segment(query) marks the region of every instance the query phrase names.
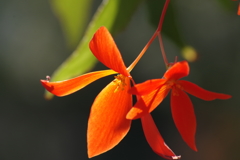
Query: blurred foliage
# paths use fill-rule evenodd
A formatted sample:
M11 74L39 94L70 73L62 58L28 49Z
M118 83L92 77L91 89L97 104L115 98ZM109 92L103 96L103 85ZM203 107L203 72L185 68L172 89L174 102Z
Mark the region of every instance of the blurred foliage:
M179 33L177 25L175 21L176 19L174 12L174 7L171 2L168 7L167 12L165 16L162 31L162 33L168 37L174 42L181 48L185 46L185 45ZM161 0L147 0L146 2L149 15L149 20L152 25L156 28L157 28L162 10L162 9L164 5L165 1Z
M233 1L234 0L217 0L223 7L224 8L227 10L232 12L232 11L236 12L237 10L238 3Z
M53 10L58 18L61 24L64 33L66 38L67 45L71 48L76 47L76 46L79 42L81 36L83 32L89 17L90 10L92 2L92 0L51 0L51 3Z
M88 46L88 44L96 30L101 26L107 27L112 34L114 36L126 26L130 20L131 17L142 0L113 0L115 1L108 0L104 0L97 10L90 23L82 39L74 52L70 55L68 59L63 62L51 77L51 81L56 81L68 79L79 75L83 74L93 68L97 61L95 57L92 54ZM78 41L86 23L89 12L91 1L83 1L73 0L69 1L65 0L52 0L52 4L53 8L59 19L66 36L68 44L71 46L75 46ZM197 55L197 51L191 45L191 52L189 52L189 46L185 44L185 43L180 35L176 22L176 16L174 12L174 6L170 2L165 18L163 27L162 32L176 44L182 51L182 55L186 60L193 61L195 55ZM165 1L161 0L145 0L149 15L149 21L156 29L158 24L159 20ZM233 4L232 2L223 0L219 0L224 7L231 8ZM49 99L54 96L50 93L45 91L45 97Z
M112 80L112 76L95 82L79 92L63 98L57 98L51 101L46 101L42 96L43 87L38 81L54 69L65 59L70 49L64 45L65 37L62 36L63 26L61 31L59 24L64 25L53 14L48 0L2 0L0 7L0 65L1 69L0 114L0 123L1 129L0 136L1 142L0 160L16 160L20 159L29 160L90 160L87 156L86 137L87 123L92 102L96 95L106 84L108 79ZM191 70L190 74L186 79L191 81L206 89L233 95L232 99L224 101L219 100L207 102L191 96L198 122L196 140L199 152L192 151L181 138L172 120L169 97L152 113L159 130L169 146L177 154L181 154L184 160L238 160L240 144L240 115L239 98L240 46L239 42L240 32L240 17L236 14L239 1L225 0L180 0L172 0L170 4L174 7L174 17L179 33L184 40L185 44L191 43L191 45L198 49L197 61L190 64ZM112 31L113 27L121 27L114 34L121 32L116 39L125 61L129 64L150 38L155 29L149 22L150 15L145 2L140 5L138 9L132 7L134 13L130 22L125 24L126 28L122 31L123 27L109 19L117 10L117 4L112 8L107 8L112 12L105 12L106 22ZM117 147L110 151L94 158L94 160L101 160L146 159L157 160L161 159L158 155L154 154L144 138L139 120L135 120L129 133ZM160 53L159 46L156 39L132 73L137 83L150 78L159 78L165 70ZM80 74L89 70L96 64L96 59L90 66L91 61L76 55L76 64L70 68L66 67L66 72ZM167 56L171 59L178 55L180 50L171 38L165 37L164 42L167 52ZM96 0L89 5L90 15L94 14L95 10L102 1ZM123 17L130 14L127 18L131 18L132 13L125 13L130 5L128 0L120 13ZM91 56L91 52L87 50L89 41L86 39L81 45L85 44L86 49L80 52L85 56ZM87 27L83 27L83 29L79 28L79 38ZM168 20L166 16L163 29L169 28L165 23ZM69 61L75 57L71 57L66 61L66 65L70 65ZM103 65L98 65L95 70L101 69ZM109 1L104 0L104 6L108 5ZM191 58L191 48L186 48L189 53ZM161 11L163 6L159 6L159 15ZM92 29L92 35L97 28ZM91 21L89 16L86 22ZM65 80L64 75L60 80ZM117 0L111 0L111 4ZM98 12L104 12L98 8ZM81 67L85 67L81 72Z
M188 61L191 62L195 61L197 56L197 52L194 48L194 47L187 45L182 38L177 25L176 20L176 16L174 11L175 9L171 2L168 7L167 12L165 16L162 31L162 33L174 42L181 50L181 56ZM153 0L147 0L146 2L149 15L149 20L152 25L156 28L157 28L159 22L159 18L161 14L165 1Z
M88 46L90 40L95 32L100 26L104 26L108 28L110 32L114 35L121 30L127 25L130 20L131 16L135 11L137 7L141 2L141 0L130 0L132 1L124 0L104 0L97 10L86 31L84 35L77 48L63 64L56 70L51 78L52 81L65 80L82 74L90 70L96 64L97 60L92 54ZM45 91L45 98L49 99L54 96L50 93ZM79 4L79 10L81 10L81 6ZM64 15L65 12L61 14Z

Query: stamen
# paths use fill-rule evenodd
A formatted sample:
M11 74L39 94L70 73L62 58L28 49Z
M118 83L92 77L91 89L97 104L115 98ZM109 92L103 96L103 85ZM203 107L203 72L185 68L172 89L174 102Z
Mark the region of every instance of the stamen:
M178 90L173 88L176 88L174 87L173 86L172 92L173 96L179 96Z
M178 58L179 57L175 56L174 62L171 62L167 64L169 65L165 67L167 67L167 70L171 68L175 63L177 63Z
M114 93L118 92L120 90L124 90L124 87L128 84L125 83L125 79L126 77L120 74L121 75L114 76L115 78L113 82L117 85L116 90L115 88Z
M171 87L172 91L172 94L175 96L179 96L179 92L177 91L182 90L183 90L183 87L174 80L170 80L172 81L167 82L167 88L170 89Z
M48 81L49 83L50 79L51 79L49 75L46 76L46 81Z
M178 57L176 55L175 58L174 63L177 63L178 59Z

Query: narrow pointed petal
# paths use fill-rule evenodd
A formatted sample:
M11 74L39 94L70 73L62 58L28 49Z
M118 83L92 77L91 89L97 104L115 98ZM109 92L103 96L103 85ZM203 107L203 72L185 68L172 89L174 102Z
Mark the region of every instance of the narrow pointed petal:
M170 89L169 89L167 85L163 85L162 87L157 89L146 95L142 96L141 97L131 109L128 113L126 117L128 119L136 119L141 117L153 111L163 100L167 95Z
M191 82L183 80L179 80L178 83L180 85L181 85L183 90L194 96L207 101L218 99L227 99L231 98L231 95L230 95L219 93L208 91Z
M190 69L187 61L183 61L175 63L172 67L167 70L163 77L164 77L169 80L177 80L186 76L190 73L189 72Z
M47 80L40 80L40 81L42 84L48 91L57 96L65 96L75 92L81 89L91 83L101 78L112 74L116 74L116 72L112 70L105 70L101 71L92 72L67 80L54 82L50 82Z
M158 88L159 88L167 81L164 79L151 79L153 80L149 80L139 84L137 84L130 89L129 92L130 93L136 95L145 95L150 93Z
M181 135L183 139L189 146L189 147L195 151L197 151L196 145L195 143L196 123L196 119L193 106L191 101L187 94L181 90L176 88L173 88L171 94L171 108L173 119L177 128Z
M128 132L130 128L131 120L127 120L126 117L127 112L129 111L132 105L132 95L127 92L130 87L130 82L129 78L126 78L125 83L127 84L123 90L119 90L115 92L117 87L116 83L112 82L105 87L99 94L96 98L92 106L90 115L88 123L87 140L88 146L88 154L89 158L96 156L109 150L116 146L125 136Z
M92 52L98 60L106 66L123 75L127 77L130 76L129 72L128 72L126 67L124 63L121 55L111 35L107 29L108 28L102 27L100 27L96 32L90 42L89 46Z
M159 155L160 156L166 159L179 159L182 157L180 156L176 156L174 153L167 145L164 141L155 124L153 120L151 115L150 114L146 114L146 115L141 117L141 120L143 129L146 139L153 151Z

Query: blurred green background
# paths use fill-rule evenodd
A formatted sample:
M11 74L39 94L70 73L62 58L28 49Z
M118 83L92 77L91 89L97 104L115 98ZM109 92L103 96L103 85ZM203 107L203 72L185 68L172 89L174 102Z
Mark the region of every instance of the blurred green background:
M87 160L86 135L88 116L92 102L101 89L114 78L110 76L97 81L78 92L62 98L55 97L49 101L44 99L44 90L39 81L47 75L51 75L56 69L73 51L74 47L70 49L66 42L59 22L54 13L48 0L0 0L0 119L0 160ZM198 52L198 60L190 64L191 72L185 79L195 83L208 90L229 94L234 97L229 100L218 100L207 102L191 96L195 109L198 124L197 128L196 141L199 152L194 152L184 143L174 125L171 115L168 97L152 114L161 133L169 147L178 155L182 155L182 160L218 160L239 159L240 145L240 109L239 105L240 75L240 16L236 15L238 2L231 1L232 9L227 8L220 0L178 0L172 0L171 4L174 8L175 20L182 39L185 43L194 47ZM127 26L118 34L114 37L127 66L133 61L155 31L155 27L149 23L148 11L144 1L138 7ZM113 159L118 160L129 159L153 160L162 158L153 152L147 143L142 131L140 120L134 120L130 131L123 141L113 149L106 153L92 159L99 160ZM132 72L135 81L139 83L149 79L162 77L165 69L158 43L156 40ZM164 35L163 39L169 61L173 61L175 56L179 56L179 60L183 60L180 53L180 49L171 38ZM101 2L94 0L90 8L88 22ZM99 63L93 69L94 71L107 68ZM164 28L172 27L165 24Z

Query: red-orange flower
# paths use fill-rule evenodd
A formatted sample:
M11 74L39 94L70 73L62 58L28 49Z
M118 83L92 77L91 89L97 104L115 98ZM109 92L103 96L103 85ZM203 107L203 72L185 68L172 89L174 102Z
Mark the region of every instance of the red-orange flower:
M196 119L192 103L186 92L201 99L209 101L216 99L228 99L232 97L230 95L212 92L206 90L201 88L195 84L191 82L184 80L179 80L179 79L188 75L189 73L189 66L187 61L182 61L174 64L171 68L167 70L162 79L157 79L149 80L140 84L136 85L129 90L130 93L138 95L142 95L142 98L138 100L138 101L129 112L127 116L128 119L134 119L139 118L149 113L157 107L167 95L171 89L171 109L174 122L183 139L193 150L197 151L195 141L196 123Z
M58 96L63 96L68 95L79 90L98 79L110 75L118 73L114 80L105 87L98 95L95 99L92 106L88 123L87 137L88 153L89 158L96 156L111 149L119 143L123 139L130 129L131 120L125 118L132 105L132 95L127 92L131 87L130 81L131 77L129 72L132 68L131 67L127 69L123 61L120 53L111 35L105 27L101 27L94 35L89 45L92 52L98 60L111 69L112 70L105 70L88 73L72 79L55 82L50 82L47 80L41 80L42 85L50 92ZM178 158L165 143L157 129L157 128L150 114L147 114L141 118L146 139L154 151L161 156L167 159L178 159Z

